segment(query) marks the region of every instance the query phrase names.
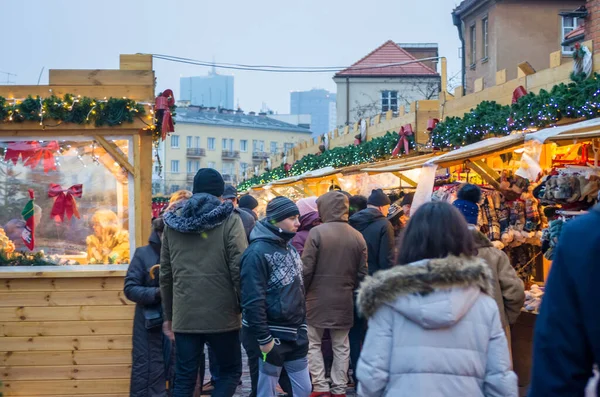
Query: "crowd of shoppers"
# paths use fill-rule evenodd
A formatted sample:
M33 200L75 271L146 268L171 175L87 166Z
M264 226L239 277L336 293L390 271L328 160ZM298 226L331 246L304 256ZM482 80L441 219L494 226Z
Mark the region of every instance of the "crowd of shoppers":
M359 396L518 396L518 389L510 352L510 325L515 322L524 300L524 289L506 255L491 244L476 228L481 192L476 185L464 184L453 205L440 202L423 204L411 215L412 194L392 200L380 189L373 190L369 197L355 196L334 189L320 197L303 198L296 203L283 196L269 201L264 219L257 217L258 202L251 195L240 196L233 186L225 186L221 174L211 169L200 169L194 179L193 192L178 194L161 217L154 220L149 245L135 251L125 282L125 295L137 304L134 322L131 396L160 396L191 397L202 388L205 345L209 347L212 396L233 397L242 375L241 345L246 351L251 380L251 397L273 397L282 392L295 397L345 397L348 384L354 382ZM586 299L599 293L592 285L574 286L572 279L598 280L596 235L588 231L600 222L600 209L568 226L561 241L536 330L532 395L556 396L579 395L592 375L592 368L600 355L597 300ZM586 247L576 250L575 240Z

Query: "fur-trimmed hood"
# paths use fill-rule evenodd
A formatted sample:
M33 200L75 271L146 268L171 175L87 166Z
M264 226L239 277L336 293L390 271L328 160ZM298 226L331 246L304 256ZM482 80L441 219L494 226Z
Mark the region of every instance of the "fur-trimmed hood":
M176 204L172 209L164 214L164 221L167 226L181 233L200 233L211 230L224 223L234 210L233 204L230 201L222 202L215 196L205 193L196 193L189 200Z
M472 233L474 240L476 248L482 248L493 247L493 245L489 239L481 232L475 227L473 225L469 225L469 229Z
M378 272L363 282L359 291L357 303L359 310L364 317L371 317L382 305L387 305L424 328L432 329L451 326L463 317L479 297L481 291L493 297L493 277L490 269L484 261L475 257L470 258L450 256L445 258L419 261L405 266L396 266L388 270Z

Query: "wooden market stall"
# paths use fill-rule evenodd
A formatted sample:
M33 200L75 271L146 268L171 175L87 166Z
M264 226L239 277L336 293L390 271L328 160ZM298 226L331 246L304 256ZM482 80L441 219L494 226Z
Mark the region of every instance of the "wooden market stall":
M49 86L0 86L0 167L1 257L7 262L19 257L19 263L36 264L53 261L63 266L0 266L1 289L0 294L0 369L4 396L83 396L128 397L131 360L131 337L134 306L123 295L123 281L129 259L135 248L144 245L150 234L153 130L154 76L151 55L121 55L119 70L49 70ZM10 251L24 250L20 237L28 225L26 215L33 215L35 247L24 255L12 257ZM22 218L21 211L26 204L27 188L35 192L34 208ZM119 247L107 247L106 235L119 240Z

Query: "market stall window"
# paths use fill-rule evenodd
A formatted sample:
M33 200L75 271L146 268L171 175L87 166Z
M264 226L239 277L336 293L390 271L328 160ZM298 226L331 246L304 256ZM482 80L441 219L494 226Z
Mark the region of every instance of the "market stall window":
M111 155L92 137L58 137L51 140L43 140L4 138L0 142L0 265L65 264L128 264L133 242L129 237L133 222L133 211L129 211L129 203L133 193L129 175L113 157L114 153L128 160L130 144L129 138L102 139L104 144L110 146Z

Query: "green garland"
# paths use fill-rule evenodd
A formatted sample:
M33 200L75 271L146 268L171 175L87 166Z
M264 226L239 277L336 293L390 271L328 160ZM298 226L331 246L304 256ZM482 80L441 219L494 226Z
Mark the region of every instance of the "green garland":
M307 172L330 166L338 168L366 163L390 158L392 151L398 143L399 136L397 132L388 132L384 136L373 139L357 146L353 145L342 147L337 147L318 154L310 154L306 155L294 163L289 173L285 173L284 165L279 166L260 175L249 179L241 183L237 187L239 191L244 191L253 186L264 184L290 176L297 176ZM409 137L410 147L414 149L414 136ZM402 147L401 152L404 151Z
M600 77L597 73L590 78L585 80L584 75L571 75L572 82L568 84L562 83L554 86L550 91L540 90L539 94L530 93L520 98L514 105L501 105L492 101L483 101L462 117L449 117L438 124L431 134L430 139L432 146L438 148L455 148L474 143L491 136L505 136L516 130L523 131L533 128L542 128L553 125L564 118L570 119L595 118L600 116Z
M12 254L8 255L4 250L0 250L0 267L3 266L56 266L57 264L47 259L47 258L43 253L39 252L30 254L26 254L19 252L13 252Z
M10 101L0 96L0 123L33 121L43 123L48 127L55 127L63 123L86 124L93 124L98 127L103 126L116 126L125 122L130 123L137 117L146 115L144 106L131 99L117 98L110 98L106 100L100 100L87 97L78 97L71 94L66 94L61 98L54 95L44 98L30 96L22 101ZM58 123L55 125L50 125L53 121Z

